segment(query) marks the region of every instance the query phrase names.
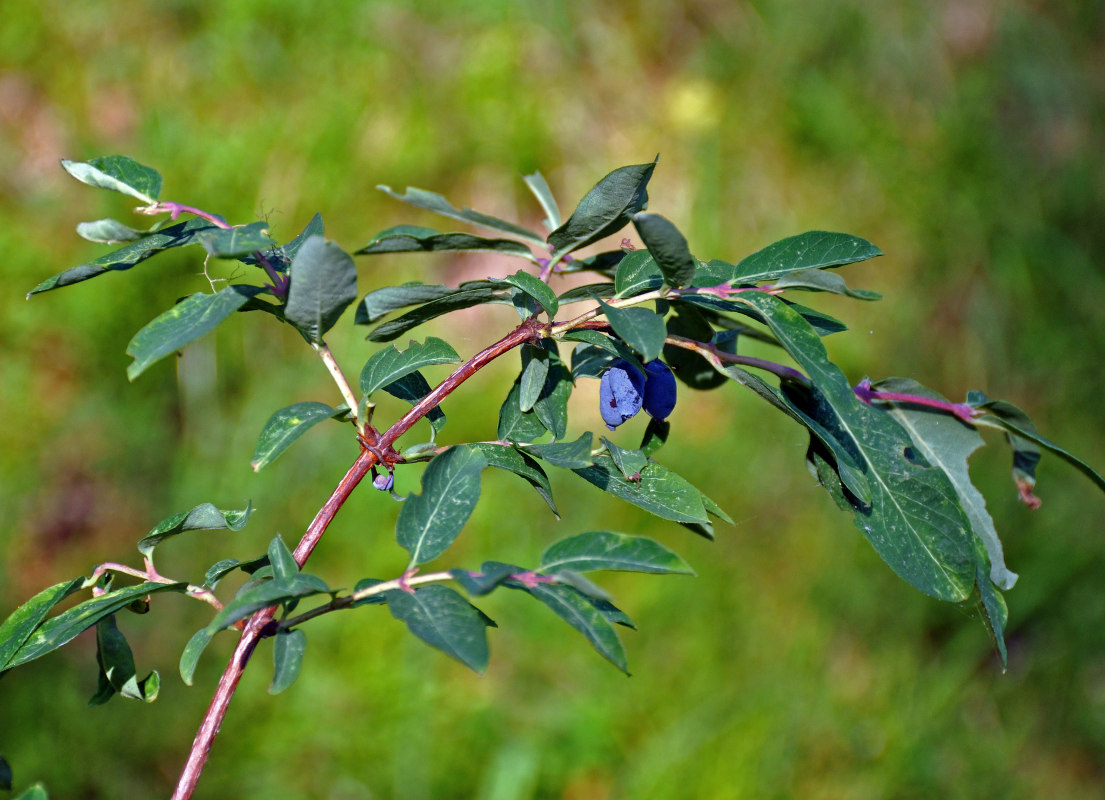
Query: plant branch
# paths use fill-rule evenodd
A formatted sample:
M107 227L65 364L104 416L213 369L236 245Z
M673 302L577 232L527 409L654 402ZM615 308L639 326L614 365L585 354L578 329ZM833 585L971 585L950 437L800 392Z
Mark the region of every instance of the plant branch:
M218 684L208 709L200 725L171 800L188 800L192 796L214 741L245 668L266 627L274 616L276 605L255 613L248 621ZM316 515L293 553L298 565L303 566L328 526L351 493L377 462L377 455L370 450L363 450Z
M535 341L543 336L545 326L531 318L525 321L504 338L481 351L455 371L386 431L381 435L372 430L367 430L362 451L309 526L292 555L301 567L307 561L328 526L354 489L381 459L381 455L389 456L394 452L390 447L397 439L462 383L493 360L525 342ZM172 800L190 800L237 686L257 644L264 635L278 607L274 606L255 613L246 624L235 650L221 677L211 702L198 730ZM395 582L395 588L422 582L439 579L431 575L418 578L405 576Z
M358 408L358 401L349 383L329 347L324 341L320 343L311 345L329 371L350 411L356 426L360 429L360 423L357 418Z

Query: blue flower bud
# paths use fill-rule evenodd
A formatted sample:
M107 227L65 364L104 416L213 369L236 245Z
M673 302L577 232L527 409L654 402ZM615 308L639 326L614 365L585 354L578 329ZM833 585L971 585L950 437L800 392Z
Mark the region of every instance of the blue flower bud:
M394 484L394 477L392 473L389 472L376 475L373 479L373 484L376 489L382 491L387 491L391 490Z
M612 430L638 413L642 406L645 384L645 376L637 369L621 358L611 364L600 380L600 409L602 417L608 428Z
M655 360L645 364L647 375L645 383L643 402L644 409L651 417L662 421L670 415L676 404L677 394L675 377L669 367L661 361Z

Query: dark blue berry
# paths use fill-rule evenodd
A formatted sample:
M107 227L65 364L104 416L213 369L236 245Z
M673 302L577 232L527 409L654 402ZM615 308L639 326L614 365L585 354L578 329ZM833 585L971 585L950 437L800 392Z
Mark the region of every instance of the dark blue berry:
M669 367L661 361L655 360L645 364L647 375L644 389L643 408L653 419L664 420L670 415L676 404L677 394L675 377Z
M645 389L645 377L638 369L622 359L613 361L600 380L600 409L602 417L608 428L612 430L637 414L642 406Z

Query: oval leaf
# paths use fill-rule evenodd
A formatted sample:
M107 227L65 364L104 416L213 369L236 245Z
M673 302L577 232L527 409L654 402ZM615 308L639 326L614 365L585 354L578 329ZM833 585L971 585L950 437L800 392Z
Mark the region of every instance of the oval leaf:
M261 287L242 285L233 285L213 294L201 292L188 297L150 322L136 334L125 351L135 359L127 368L128 379L133 380L155 362L206 334L245 304L248 300L263 291Z
M572 586L557 584L538 583L532 586L523 587L512 582L511 587L521 588L548 607L569 624L585 636L595 649L623 672L627 672L627 663L624 649L615 630L605 614L597 607L598 599L590 597Z
M741 260L727 277L731 282L751 283L774 279L790 273L816 268L835 267L881 256L883 252L868 241L848 234L819 231L809 231L774 243Z
M362 370L360 377L360 389L367 396L381 388L426 366L458 362L462 359L450 345L440 338L428 337L423 345L412 340L404 351L400 351L393 345L376 352L369 359Z
M8 668L13 657L44 619L52 608L81 587L84 581L83 577L56 584L40 592L14 610L0 626L0 674Z
M48 653L62 646L84 631L92 627L103 618L124 608L134 601L154 593L170 591L185 592L189 585L185 583L163 583L145 582L104 594L81 603L44 622L29 636L21 647L8 661L7 668L18 666Z
M559 304L556 293L546 283L530 273L520 269L516 274L506 276L504 280L520 289L539 303L551 317L556 314Z
M486 632L489 620L458 593L450 588L432 584L410 593L394 589L384 594L393 617L406 623L411 632L420 639L464 664L478 673L482 673L486 668L489 656Z
M410 567L418 566L437 557L451 545L467 521L479 499L481 471L487 466L487 461L478 450L455 446L432 460L422 477L423 494L410 496L403 504L396 524L397 542L411 553Z
M660 288L664 282L664 276L652 254L647 250L639 250L630 253L619 263L615 275L615 289L618 297L630 297L648 291Z
M441 215L490 229L508 233L543 244L542 238L520 226L495 217L468 209L459 210L454 207L440 194L408 186L402 196L385 185L377 185L377 189L398 200Z
M85 184L122 193L151 204L155 202L160 193L162 185L162 176L155 170L141 164L128 156L114 155L92 159L87 162L79 162L63 159L61 163L62 167L74 177Z
M356 268L352 257L335 244L320 236L312 236L302 244L291 263L289 270L291 280L284 317L310 341L319 344L324 336L335 324L345 309L357 299L356 280Z
M658 358L663 348L667 333L663 317L650 310L638 307L623 309L606 304L599 300L600 305L615 333L630 347L640 355L642 361L648 362Z
M274 413L265 424L260 434L250 465L254 471L259 471L271 463L310 428L322 421L346 413L345 409L335 409L326 404L317 402L300 402L284 408Z
M568 220L548 236L548 243L552 245L557 255L567 253L585 246L616 232L628 224L632 215L646 207L648 199L646 188L656 164L655 160L650 163L622 167L613 171L600 180L583 198Z
M674 224L659 214L639 213L633 216L634 225L648 250L652 255L667 284L674 287L689 286L693 280L696 268L696 262L689 249L686 239Z
M127 270L164 250L197 243L197 234L217 229L215 225L202 219L190 219L184 222L144 236L130 244L87 263L63 271L43 281L30 292L28 296L84 281L113 270L118 271Z
M155 548L164 540L190 530L241 530L247 522L252 512L252 506L249 502L244 510L222 510L210 503L203 503L188 511L175 514L162 521L137 543L138 550L146 557L151 557Z
M440 233L432 229L405 225L401 225L380 232L368 244L356 251L353 255L370 255L401 252L431 252L452 251L495 252L533 260L532 252L527 245L512 239L490 239L463 233Z
M549 573L564 569L580 572L602 570L631 571L649 573L671 573L694 574L693 570L676 554L657 542L648 538L607 531L592 531L562 540L549 547L541 557L539 571Z
M306 643L306 638L303 630L281 630L274 638L274 678L267 691L273 695L278 694L291 686L300 674Z

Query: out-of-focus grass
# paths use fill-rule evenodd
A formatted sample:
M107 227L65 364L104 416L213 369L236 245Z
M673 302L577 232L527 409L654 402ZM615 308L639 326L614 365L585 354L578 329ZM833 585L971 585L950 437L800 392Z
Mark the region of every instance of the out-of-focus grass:
M1103 84L1098 51L1104 19L1090 4L1044 10L1026 2L795 6L782 3L595 4L481 2L177 3L38 3L5 10L0 36L0 252L4 252L0 451L0 599L7 610L41 587L118 557L160 518L208 499L229 508L252 498L259 511L245 532L168 545L158 564L169 574L196 575L219 557L256 555L277 530L294 539L355 454L344 430L319 428L259 477L247 468L255 435L272 410L303 399L336 400L324 373L294 334L245 316L128 385L123 350L132 333L178 297L206 286L196 254L188 251L25 302L21 295L44 277L101 252L66 232L79 220L128 215L128 201L77 185L55 163L121 151L163 171L166 197L215 210L240 223L263 217L286 239L322 210L330 235L349 250L398 221L442 225L373 191L377 183L442 190L452 201L536 225L541 215L517 176L541 168L566 209L608 169L661 154L650 205L683 227L697 255L735 259L778 238L815 227L859 234L879 244L888 256L845 272L851 284L885 293L877 305L812 299L854 326L827 344L851 377L909 374L955 398L975 387L1028 408L1045 432L1101 466L1104 323L1101 312ZM551 539L596 527L653 535L686 555L698 579L618 576L607 583L642 629L625 634L633 677L626 680L536 603L494 594L482 606L498 621L489 675L479 679L415 641L383 610L371 607L312 623L303 678L276 700L265 694L267 643L241 685L198 796L392 798L1086 797L1100 793L1105 742L1105 668L1102 501L1082 478L1048 458L1039 470L1044 509L1032 516L1014 501L1004 453L980 453L975 467L1020 583L1009 595L1011 668L1001 676L977 620L912 592L885 568L804 471L801 432L734 388L681 397L664 462L707 490L740 522L709 544L584 488L557 477L561 523L511 475L487 474L484 501L447 562L474 566L486 557L532 561ZM164 597L150 616L122 618L142 669L161 668L166 683L158 703L83 709L96 684L88 637L0 682L0 745L22 785L43 778L57 797L167 796L232 638L215 640L190 690L174 678L178 651L207 613ZM338 586L403 568L391 531L396 505L369 491L348 503L310 566ZM503 263L409 257L362 262L361 289L418 278L452 281L484 275ZM508 365L448 401L447 442L490 437ZM513 323L497 312L436 328L468 356ZM353 374L372 350L345 324L330 342ZM576 428L597 426L581 383ZM618 431L617 441L635 443L637 421Z

